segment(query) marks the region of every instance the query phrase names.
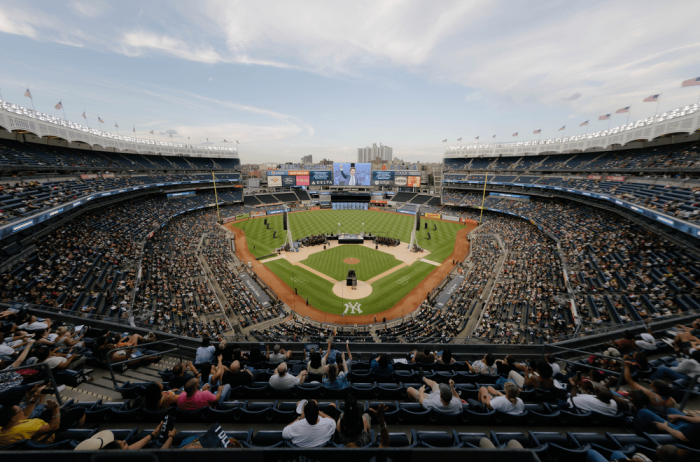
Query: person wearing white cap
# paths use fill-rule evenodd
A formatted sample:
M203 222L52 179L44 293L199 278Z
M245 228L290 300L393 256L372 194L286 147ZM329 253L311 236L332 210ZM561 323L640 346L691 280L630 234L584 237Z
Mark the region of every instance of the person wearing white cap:
M125 440L116 440L112 431L106 430L97 433L88 439L83 441L75 447L75 451L94 451L102 449L113 450L135 450L144 448L149 443L156 441L161 430L163 423L162 421L154 430L151 434L130 445ZM173 438L177 432L175 428L168 433L168 437L160 449L166 449L170 448L173 442Z

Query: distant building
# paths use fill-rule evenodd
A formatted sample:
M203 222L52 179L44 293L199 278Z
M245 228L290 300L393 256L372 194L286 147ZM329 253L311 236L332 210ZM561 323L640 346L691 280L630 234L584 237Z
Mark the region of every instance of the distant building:
M313 164L313 162L312 155L306 155L301 158L301 163L305 165Z
M391 162L393 155L393 149L390 147L381 145L381 142L380 145L373 144L372 147L358 148L357 155L357 163L369 163L378 160L384 162Z

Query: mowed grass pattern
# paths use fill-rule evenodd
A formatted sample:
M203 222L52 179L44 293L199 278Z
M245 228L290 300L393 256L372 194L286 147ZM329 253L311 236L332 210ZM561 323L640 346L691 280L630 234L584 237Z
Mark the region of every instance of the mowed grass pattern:
M316 270L333 278L338 281L345 280L349 269L355 269L358 280L366 281L392 268L401 264L401 262L391 255L383 252L358 245L340 245L314 254L300 262ZM347 264L343 261L349 258L356 258L361 261L356 264Z
M346 211L320 210L289 214L294 239L314 234L336 233L341 222L341 232L350 233L369 233L401 239L405 243L409 242L414 216L395 214L374 211ZM300 267L296 267L284 260L277 260L264 264L290 286L297 289L300 296L309 298L310 303L317 309L335 314L344 313L348 301L334 295L332 291L333 284ZM362 314L380 313L392 307L435 269L434 265L418 261L411 265L400 269L372 284L373 291L370 296L360 300ZM257 257L270 254L284 243L284 234L281 215L267 216L271 229L267 231L263 218L248 220L234 224L246 232L246 238L250 252ZM428 230L421 225L421 230L416 232L420 246L431 252L426 258L441 264L453 251L457 231L462 228L462 224L420 219L428 223ZM347 266L338 258L336 267L347 274ZM426 238L429 230L432 238L429 242ZM277 231L277 238L273 239L273 231ZM433 231L433 222L439 230Z

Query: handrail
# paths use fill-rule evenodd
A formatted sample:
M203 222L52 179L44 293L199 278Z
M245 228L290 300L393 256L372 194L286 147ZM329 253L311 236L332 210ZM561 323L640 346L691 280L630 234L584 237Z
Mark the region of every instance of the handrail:
M696 391L694 390L697 385L700 378L700 372L691 377L690 383L684 394L684 396L680 404L678 409L682 411L687 403L688 399L689 399L691 394L700 394L700 391Z
M37 364L26 365L15 368L8 368L1 371L3 373L10 372L38 367L46 370L48 377L55 392L54 394L56 397L59 406L63 406L63 402L61 398L57 383L51 371L49 364L45 363L35 363Z
M616 391L620 389L624 375L624 368L625 366L624 361L622 358L610 356L606 356L601 354L587 352L582 350L575 349L562 347L557 345L547 344L548 347L558 348L559 349L572 352L582 353L590 356L603 357L607 359L611 359L622 364L622 368L623 372L618 372L612 371L594 366L587 366L587 367L598 370L605 371L611 374L619 374L618 379L615 390ZM569 363L569 360L561 359Z
M180 360L182 363L182 354L179 337L174 339L171 339L147 343L130 348L120 347L108 351L106 355L106 361L115 390L118 386L118 384L114 373L113 366L117 366L138 360L161 356L168 353L177 352ZM114 363L113 364L110 357L113 352L121 350L130 350L136 348L142 348L148 346L173 342L174 341L177 343L177 347L166 351L159 351L157 354L143 355L137 358L127 360Z

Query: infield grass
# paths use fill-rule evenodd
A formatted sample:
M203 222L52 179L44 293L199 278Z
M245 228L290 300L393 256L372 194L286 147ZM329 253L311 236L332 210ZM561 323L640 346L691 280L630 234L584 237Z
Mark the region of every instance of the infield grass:
M346 279L348 270L355 269L358 280L366 281L392 268L401 264L401 262L391 255L380 251L371 249L360 245L340 245L311 255L305 260L300 262L339 281ZM356 264L350 264L344 263L344 259L355 258L361 261Z

